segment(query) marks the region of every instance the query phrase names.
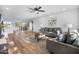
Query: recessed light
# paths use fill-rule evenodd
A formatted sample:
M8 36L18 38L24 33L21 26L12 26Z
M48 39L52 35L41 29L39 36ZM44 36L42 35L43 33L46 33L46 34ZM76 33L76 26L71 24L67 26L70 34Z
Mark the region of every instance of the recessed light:
M6 8L7 11L9 8Z

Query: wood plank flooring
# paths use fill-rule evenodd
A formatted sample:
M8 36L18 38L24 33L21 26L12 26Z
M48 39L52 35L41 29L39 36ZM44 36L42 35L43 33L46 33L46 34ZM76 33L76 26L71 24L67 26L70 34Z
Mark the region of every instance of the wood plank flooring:
M12 43L14 44L9 44L9 53L14 54L19 54L17 53L26 54L48 54L48 52L45 47L46 43L46 40L41 40L38 42L33 42L34 38L34 33L30 32L32 33L29 32L28 35L26 32L25 34L23 33L9 34L9 38L8 43L14 42Z

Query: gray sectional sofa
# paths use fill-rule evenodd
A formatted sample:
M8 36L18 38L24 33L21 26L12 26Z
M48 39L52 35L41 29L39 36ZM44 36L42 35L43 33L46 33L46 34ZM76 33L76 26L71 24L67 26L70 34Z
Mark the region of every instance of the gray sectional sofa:
M57 54L79 54L79 47L71 45L66 43L60 42L54 39L50 40L51 39L47 39L46 43L46 47L49 52Z

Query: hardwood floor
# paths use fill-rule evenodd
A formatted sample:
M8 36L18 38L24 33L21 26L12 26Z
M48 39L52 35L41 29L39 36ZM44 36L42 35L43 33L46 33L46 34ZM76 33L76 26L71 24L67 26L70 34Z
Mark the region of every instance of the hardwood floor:
M46 49L46 45L45 47L46 43L46 40L42 39L38 42L34 39L34 34L36 33L30 32L25 32L27 33L23 32L25 33L19 32L13 34L9 34L9 41L8 39L9 47L9 53L14 54L19 54L17 53L26 54L48 54L48 51Z

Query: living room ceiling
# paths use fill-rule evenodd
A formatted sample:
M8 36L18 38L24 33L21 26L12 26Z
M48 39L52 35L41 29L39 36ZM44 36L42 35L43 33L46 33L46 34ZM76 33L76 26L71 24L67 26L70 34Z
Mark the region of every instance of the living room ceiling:
M36 17L41 17L39 16L47 15L59 12L72 9L79 7L75 5L40 5L42 6L42 10L45 10L47 12L39 12L39 14L38 14L34 12L30 13L30 10L27 8L33 8L37 6L35 5L1 5L0 8L0 12L1 12L3 16L3 20L12 20L10 21L14 20L18 21L19 20L25 20L32 19Z

